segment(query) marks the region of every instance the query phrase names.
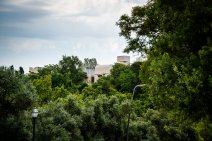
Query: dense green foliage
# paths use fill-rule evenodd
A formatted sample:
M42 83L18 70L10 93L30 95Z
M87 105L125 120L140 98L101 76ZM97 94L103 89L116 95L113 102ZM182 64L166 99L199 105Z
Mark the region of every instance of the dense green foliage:
M24 124L24 110L31 109L32 103L33 105L33 100L35 97L35 90L33 86L30 82L27 77L22 74L22 69L19 70L21 71L15 71L12 65L10 68L2 67L0 67L0 138L4 140L27 140L28 137L29 139L28 131L23 128Z
M123 15L119 20L117 24L121 30L120 35L125 37L129 45L125 48L125 52L139 52L146 55L148 59L141 67L142 68L140 78L143 83L147 84L145 95L149 95L151 100L154 104L154 109L163 109L179 117L179 120L183 121L187 119L192 120L193 124L205 121L205 128L202 135L204 140L211 140L211 134L206 131L210 128L211 120L212 113L211 109L212 93L211 94L212 86L211 80L212 60L211 61L212 51L211 41L212 29L211 22L212 16L212 2L209 0L179 0L175 1L157 0L150 0L147 5L140 7L138 6L133 8L131 16Z
M212 5L210 0L184 0L169 2L162 0L151 0L145 7L134 7L131 16L125 15L122 16L117 24L118 24L121 30L120 34L126 38L129 44L125 51L127 52L132 51L145 52L148 57L147 66L146 68L150 77L144 80L146 84L148 84L149 88L148 92L157 95L157 104L159 101L159 106L170 108L176 108L176 106L184 110L191 116L195 118L203 118L212 114L210 108L210 101L212 100L211 89L211 59L212 48L211 45L211 37L212 29L211 25Z
M37 73L32 73L25 75L22 66L17 72L12 65L10 68L0 67L0 140L31 140L32 136L31 109L36 106L39 110L39 114L36 120L36 140L43 141L71 140L72 141L123 141L127 139L127 130L128 114L131 112L129 128L129 141L208 141L212 140L212 112L210 107L212 99L212 77L211 73L212 67L212 48L211 44L212 26L212 4L210 0L177 0L173 1L161 0L151 0L144 6L133 7L131 15L122 15L117 23L121 30L120 35L125 37L128 43L125 52L137 52L148 57L145 62L136 62L130 65L114 64L110 74L101 78L96 82L90 85L86 83L87 76L83 70L83 66L87 69L94 69L97 64L96 58L86 58L83 64L79 58L75 56L63 56L58 64L45 66ZM130 100L134 87L140 83L145 84L142 88L136 88L134 100Z
M111 71L112 83L118 91L125 92L131 92L135 85L139 84L139 80L135 79L138 78L136 75L135 71L134 73L133 71L130 67L130 66L125 65L117 63L117 64L114 65L112 70Z

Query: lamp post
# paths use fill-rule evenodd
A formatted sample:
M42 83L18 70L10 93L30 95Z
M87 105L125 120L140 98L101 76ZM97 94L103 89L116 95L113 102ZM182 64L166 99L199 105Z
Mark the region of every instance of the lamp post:
M33 134L32 141L35 141L35 122L38 115L38 109L36 108L35 107L32 111L32 118L33 130Z
M133 93L131 97L131 100L130 109L134 98L135 91L137 87L141 87L145 85L146 84L139 84L141 85L136 85L133 90ZM128 137L129 127L130 120L131 112L129 111L128 117L127 130L127 141L128 141L129 135Z

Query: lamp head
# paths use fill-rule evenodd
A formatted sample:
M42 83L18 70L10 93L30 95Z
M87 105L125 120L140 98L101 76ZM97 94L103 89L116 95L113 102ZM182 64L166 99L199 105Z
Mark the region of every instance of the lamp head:
M32 118L36 118L38 115L38 109L36 108L35 107L32 111Z

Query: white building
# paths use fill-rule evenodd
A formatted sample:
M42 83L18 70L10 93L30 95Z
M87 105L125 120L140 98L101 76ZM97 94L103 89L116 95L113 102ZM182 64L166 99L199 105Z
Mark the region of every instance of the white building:
M110 74L110 70L111 70L113 65L98 65L94 68L96 69L84 69L84 73L85 72L87 73L88 81L89 84L96 82L97 80L103 76L106 76ZM119 63L123 64L128 65L130 64L130 56L117 56L117 62L115 63Z
M29 67L29 73L38 73L38 70L41 70L43 68L41 67Z
M129 65L130 63L130 56L117 56L117 63L126 64L124 65Z
M113 65L97 65L95 68L94 78L94 82L95 82L100 78L103 76L106 76L110 74L110 70L111 70Z
M87 83L89 84L94 83L95 79L94 77L95 71L95 69L85 68L84 71L87 75Z

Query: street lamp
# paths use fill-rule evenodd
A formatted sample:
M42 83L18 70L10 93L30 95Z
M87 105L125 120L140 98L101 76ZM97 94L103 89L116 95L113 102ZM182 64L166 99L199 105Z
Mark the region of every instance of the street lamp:
M130 107L131 107L134 97L135 91L137 87L141 87L145 85L146 84L139 84L141 85L136 85L133 90L133 94L132 94ZM128 137L129 128L130 118L131 114L129 110L128 118L127 129L127 141L128 141L129 135Z
M32 117L33 131L33 136L32 141L35 141L35 122L38 115L38 109L36 108L35 107L32 111Z

